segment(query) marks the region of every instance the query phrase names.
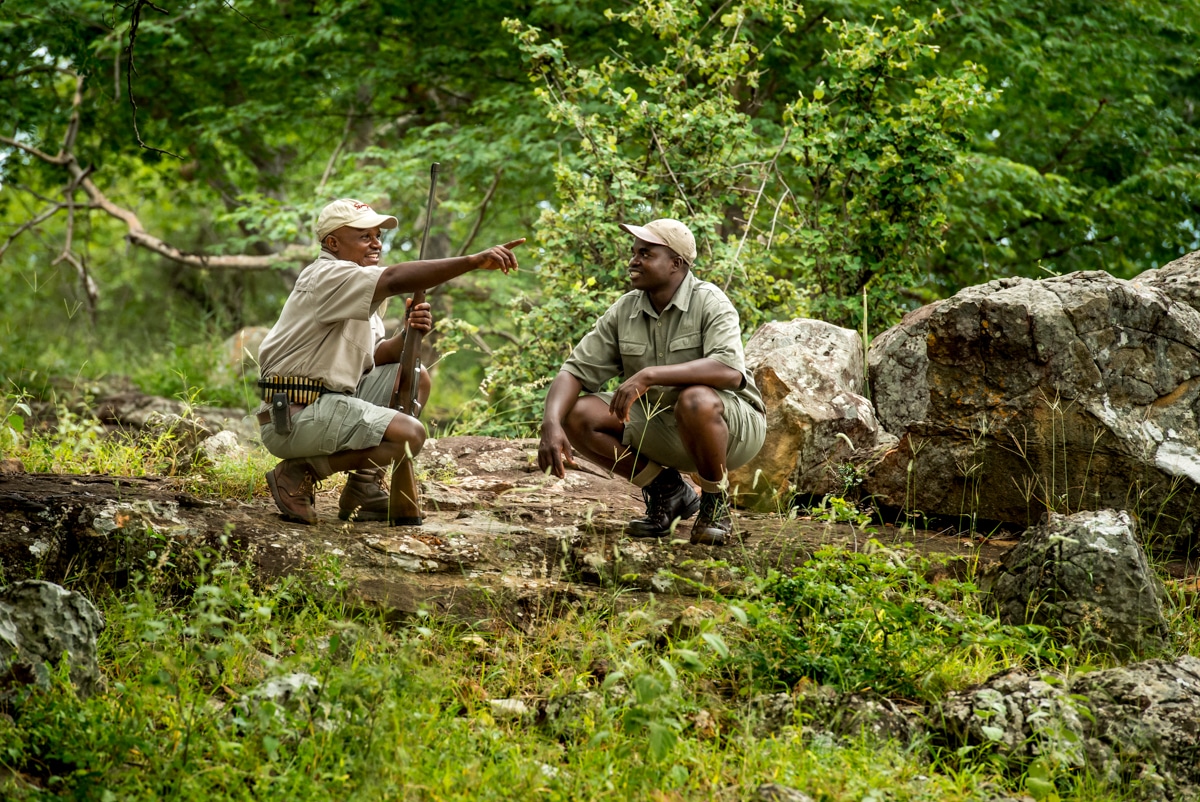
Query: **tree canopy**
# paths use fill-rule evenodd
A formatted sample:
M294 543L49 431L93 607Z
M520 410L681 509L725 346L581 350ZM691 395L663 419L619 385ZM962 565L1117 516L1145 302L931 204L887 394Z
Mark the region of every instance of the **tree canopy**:
M703 276L727 287L749 329L772 317L810 315L857 328L866 309L875 331L906 309L992 277L1101 268L1126 278L1197 248L1198 2L1118 2L1096 5L1018 0L944 8L920 3L898 8L855 0L809 5L781 0L581 2L226 2L112 4L90 0L7 0L0 8L0 268L4 278L10 377L70 361L81 333L145 331L149 342L187 339L189 332L271 323L295 270L315 254L309 226L319 208L332 197L357 196L401 217L390 258L406 259L421 228L428 163L439 160L446 174L432 254L458 253L537 231L517 282L465 277L435 296L448 346L480 350L490 392L477 409L526 426L540 385L594 314L621 291L624 243L616 222L668 214L689 219L699 235Z

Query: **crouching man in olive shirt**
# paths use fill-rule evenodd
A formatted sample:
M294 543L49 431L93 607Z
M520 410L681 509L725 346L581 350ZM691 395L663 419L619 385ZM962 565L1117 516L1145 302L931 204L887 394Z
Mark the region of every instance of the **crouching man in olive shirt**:
M627 524L632 537L660 537L673 532L678 522L699 513L689 535L693 544L723 545L732 535L727 473L754 458L764 442L766 426L762 398L745 366L738 313L721 289L690 272L696 257L695 236L678 220L659 219L642 226L620 225L635 238L628 268L632 289L609 308L576 347L550 386L545 404L539 448L539 466L561 478L573 452L641 487L648 514ZM614 393L596 392L605 381L619 375L624 379ZM679 472L695 473L703 493L698 497Z

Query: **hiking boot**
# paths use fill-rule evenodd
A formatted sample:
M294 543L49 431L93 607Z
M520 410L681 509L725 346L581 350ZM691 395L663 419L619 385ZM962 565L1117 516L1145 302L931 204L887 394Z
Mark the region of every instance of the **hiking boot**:
M266 474L266 481L277 506L285 518L307 524L314 524L319 520L315 508L315 486L318 479L316 472L305 459L288 459L280 462L274 469Z
M339 500L339 519L344 520L371 521L387 521L389 509L389 492L386 486L386 473L384 467L371 470L360 469L350 472Z
M645 538L652 537L656 538L668 535L677 521L685 520L695 514L700 505L700 500L690 486L683 480L678 471L672 468L666 468L652 481L641 490L647 505L646 517L629 521L625 532L632 537Z
M703 492L699 502L699 516L692 526L690 540L691 544L719 546L725 545L732 536L732 524L728 496L724 493L715 493Z

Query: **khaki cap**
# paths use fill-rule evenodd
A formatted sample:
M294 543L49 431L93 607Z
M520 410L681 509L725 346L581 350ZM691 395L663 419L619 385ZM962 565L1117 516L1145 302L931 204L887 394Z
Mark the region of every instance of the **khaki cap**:
M652 243L666 246L685 259L689 265L693 263L697 254L694 236L685 224L675 219L663 218L654 220L644 226L625 224L618 224L621 229L641 240Z
M329 203L322 210L315 225L315 231L318 242L323 241L326 236L341 227L346 226L362 229L368 229L378 227L386 229L397 228L398 222L396 217L376 213L369 205L353 199L343 198Z

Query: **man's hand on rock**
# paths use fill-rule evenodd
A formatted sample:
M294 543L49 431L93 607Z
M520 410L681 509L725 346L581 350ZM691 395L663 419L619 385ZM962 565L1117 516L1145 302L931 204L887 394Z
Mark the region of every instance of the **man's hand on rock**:
M538 451L538 464L541 471L545 472L549 469L550 473L559 478L565 477L565 466L574 465L572 448L568 439L561 426L543 425Z

